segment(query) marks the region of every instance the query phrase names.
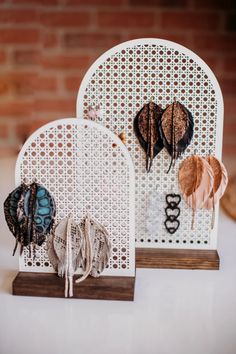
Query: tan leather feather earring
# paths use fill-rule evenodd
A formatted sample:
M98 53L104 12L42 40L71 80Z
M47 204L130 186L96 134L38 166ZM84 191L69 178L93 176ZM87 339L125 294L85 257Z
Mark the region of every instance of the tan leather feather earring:
M221 162L215 157L211 155L210 155L205 158L205 159L211 167L211 168L213 172L214 181L211 192L203 207L207 209L212 209L212 218L211 227L213 230L215 218L215 206L219 200L220 200L224 193L228 183L228 175L225 167L222 162Z
M179 180L179 186L182 193L183 198L186 202L192 209L192 223L191 228L193 229L194 225L195 215L197 209L202 208L208 199L213 187L214 179L213 172L211 167L207 161L203 158L197 155L193 155L185 159L182 163L181 163L178 176Z

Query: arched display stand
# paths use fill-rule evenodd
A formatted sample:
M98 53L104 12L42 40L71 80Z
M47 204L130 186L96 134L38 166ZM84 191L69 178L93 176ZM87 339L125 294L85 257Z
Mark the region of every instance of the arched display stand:
M156 267L218 269L219 265L219 259L217 251L218 205L216 207L216 218L213 230L211 230L211 212L202 209L198 212L194 230L191 230L191 210L182 200L181 204L180 227L174 235L167 234L163 221L164 209L164 195L171 192L179 193L177 176L180 162L189 155L195 153L203 157L210 153L220 159L222 148L223 120L223 99L219 85L211 69L196 54L184 47L173 42L159 39L138 39L123 43L107 51L90 67L81 84L77 99L77 116L95 120L117 134L123 133L126 138L126 146L131 155L135 168L136 191L135 198L136 256L138 267ZM194 135L191 143L184 154L177 161L175 168L168 174L169 154L163 149L154 160L151 173L147 173L145 169L145 155L137 140L133 131L133 120L137 113L151 98L164 108L176 98L191 111L194 121ZM160 224L154 232L149 232L147 226L147 212L148 198L154 193L158 194L161 205L158 213Z
M78 224L88 212L108 230L112 247L112 252L109 263L100 278L88 278L82 283L74 285L74 297L126 300L132 300L134 293L135 266L134 201L134 171L133 164L127 149L116 135L101 125L94 122L81 119L69 118L55 121L40 128L26 141L19 155L16 165L16 186L23 181L30 183L35 180L46 187L54 197L57 206L56 223L71 213ZM58 278L48 259L46 244L36 249L36 257L30 257L27 247L20 258L20 272L13 284L13 293L22 295L63 296L63 280Z

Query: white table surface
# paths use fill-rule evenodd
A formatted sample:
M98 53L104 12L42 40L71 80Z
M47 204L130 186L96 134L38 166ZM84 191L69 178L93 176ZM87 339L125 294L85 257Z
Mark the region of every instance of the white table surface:
M222 212L220 216L218 249L221 260L221 271L179 270L137 270L134 302L127 302L25 297L11 296L11 285L18 268L18 258L11 255L14 244L14 239L11 235L4 220L2 204L5 198L14 186L14 159L0 159L1 180L0 201L1 222L0 257L0 354L74 354L171 354L236 354L236 225Z

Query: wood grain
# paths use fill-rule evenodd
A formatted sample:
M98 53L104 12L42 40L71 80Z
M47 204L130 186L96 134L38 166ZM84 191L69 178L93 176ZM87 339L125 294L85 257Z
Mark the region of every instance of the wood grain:
M124 277L102 276L104 277L97 278L89 277L79 284L74 284L74 294L73 298L88 299L111 300L133 301L134 297L135 277ZM13 282L12 287L12 294L15 295L49 297L64 297L64 279L60 278L54 273L19 272Z
M136 268L152 268L175 269L200 269L217 270L219 269L220 261L218 253L216 250L204 250L166 249L156 249L152 248L148 249L136 248Z

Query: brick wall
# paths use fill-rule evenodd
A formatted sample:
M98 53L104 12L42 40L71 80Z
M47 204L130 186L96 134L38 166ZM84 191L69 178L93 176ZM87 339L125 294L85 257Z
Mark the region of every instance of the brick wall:
M222 0L27 0L0 0L0 155L7 155L16 152L18 146L33 129L47 122L60 117L74 116L76 95L81 79L89 66L102 52L123 41L140 37L158 37L175 41L191 49L204 59L213 70L220 82L225 100L225 125L224 154L228 156L236 153L236 110L234 106L236 102L236 1Z

